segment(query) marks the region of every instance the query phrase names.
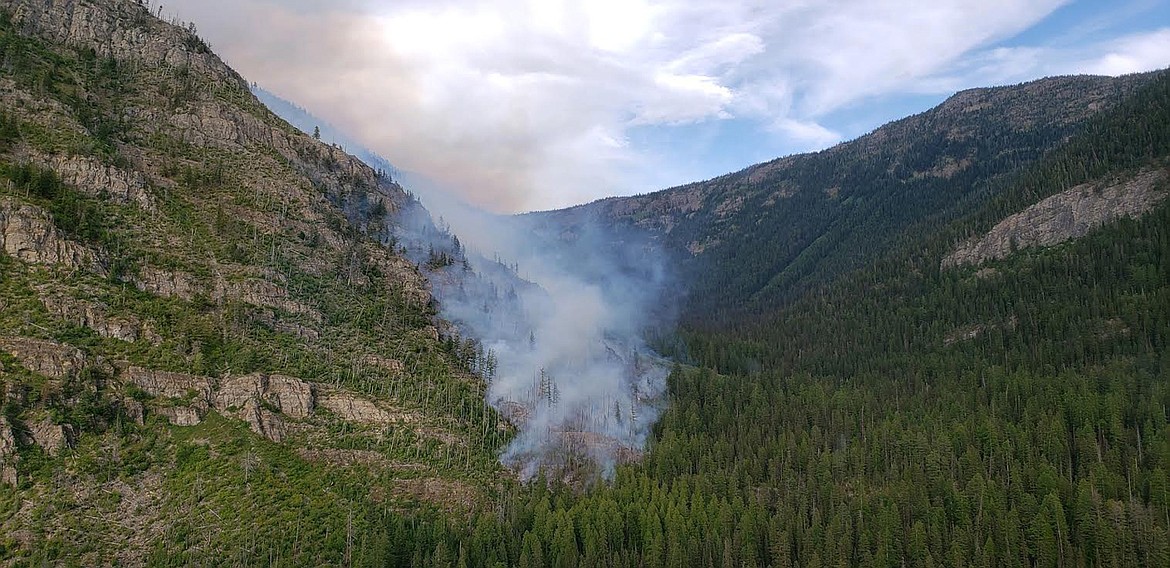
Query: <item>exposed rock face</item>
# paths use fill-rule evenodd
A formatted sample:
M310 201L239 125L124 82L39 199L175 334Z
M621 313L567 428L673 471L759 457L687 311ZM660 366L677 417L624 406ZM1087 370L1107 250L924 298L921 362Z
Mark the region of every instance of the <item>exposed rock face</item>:
M64 424L56 424L46 419L28 425L34 442L50 454L55 454L64 448L71 448L75 446L78 432L74 425Z
M155 409L155 412L167 419L169 423L178 426L192 426L197 425L202 422L202 415L199 408L192 406L166 406Z
M0 483L16 486L18 481L16 468L16 464L18 459L16 437L14 432L6 417L0 415Z
M140 290L164 297L176 297L186 300L192 300L200 290L200 286L194 277L182 272L170 272L148 266L144 266L139 270L139 274L132 279L133 284Z
M212 408L227 416L233 416L246 421L254 432L278 443L286 437L287 427L281 415L296 419L308 419L317 405L316 388L311 384L294 377L256 373L235 377L228 377L218 381L209 377L129 367L122 372L124 378L153 396L172 398L184 398L192 395L189 405L158 406L155 411L174 425L187 426L199 424L206 410ZM128 414L134 410L128 405ZM127 400L126 405L137 401ZM282 414L272 411L272 406Z
M251 374L244 376L227 378L222 381L219 388L211 402L216 409L235 411L241 409L250 401L260 397L267 381L265 376L260 374Z
M387 358L373 354L369 354L361 359L363 364L378 367L388 371L394 374L399 374L403 372L405 368L403 363L399 360Z
M187 30L170 26L152 17L145 6L135 2L80 2L73 0L43 0L36 2L25 0L4 0L0 5L14 11L14 20L24 27L58 43L95 47L99 54L122 59L136 59L148 65L191 68L193 74L214 79L218 82L231 82L246 88L244 80L212 54L201 42L187 41L194 36Z
M269 378L266 396L270 400L275 399L275 403L282 413L294 418L302 419L308 417L313 411L315 407L315 390L312 385L293 377L274 375Z
M55 171L64 182L77 188L88 195L102 197L121 203L134 203L146 210L154 211L155 207L146 178L140 172L129 172L104 164L90 157L57 155L50 159L43 160L44 164Z
M85 269L104 274L105 272L97 254L88 248L66 239L53 224L47 212L38 207L20 203L13 198L0 198L0 250L20 260L34 264L59 265L72 269Z
M376 426L397 423L406 423L418 421L418 416L414 414L405 412L393 412L380 407L370 400L345 392L331 391L320 396L319 405L338 415L342 419L347 421Z
M227 298L236 299L249 304L280 309L293 313L303 314L318 322L322 320L321 314L314 309L291 299L287 291L282 287L272 282L266 280L253 278L237 281L227 281L218 277L211 298L218 300Z
M103 337L111 338L129 342L133 342L143 338L157 345L163 340L151 326L134 317L114 317L107 314L106 307L97 303L79 300L62 295L47 293L41 296L42 303L49 312L65 320L91 329Z
M284 421L276 414L262 407L256 399L249 399L241 412L241 416L249 425L252 431L274 442L280 442L286 437L286 427Z
M1157 189L1168 177L1168 171L1159 170L1141 174L1127 181L1111 185L1102 189L1094 184L1084 184L1047 198L1001 221L985 235L962 244L940 262L943 268L964 265L976 265L988 260L1005 258L1015 251L1027 248L1051 246L1080 237L1109 222L1122 217L1136 218L1149 211L1163 201L1170 192Z
M0 348L13 356L26 368L36 373L52 378L66 378L81 370L86 364L87 358L81 351L75 348L50 341L19 337L0 337Z
M136 424L142 426L145 422L145 407L140 401L127 397L122 399L121 404L122 409L127 416Z
M215 382L212 378L188 374L150 370L132 366L123 370L122 375L124 379L134 384L152 396L159 396L171 398L184 398L190 393L194 393L194 399L202 401L206 404L210 402L215 388Z
M312 385L296 378L278 375L267 375L257 373L239 377L234 377L223 380L213 402L217 409L224 410L231 408L243 408L250 402L264 401L275 406L283 413L291 417L301 419L308 417L316 406L315 391Z
M322 322L322 315L315 309L292 299L285 288L265 278L246 277L230 279L218 274L212 283L205 285L189 274L179 271L167 271L148 266L142 268L133 280L134 286L143 291L166 297L176 297L190 301L200 294L206 294L211 300L222 301L227 299L236 300L257 306L279 309L292 313L305 315L316 322ZM318 335L315 331L301 326L307 335ZM215 269L230 268L215 264Z

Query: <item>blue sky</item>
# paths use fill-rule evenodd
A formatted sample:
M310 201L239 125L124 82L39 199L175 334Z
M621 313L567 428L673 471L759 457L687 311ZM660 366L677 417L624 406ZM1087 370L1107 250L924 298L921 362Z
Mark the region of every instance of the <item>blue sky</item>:
M864 134L885 122L928 109L960 89L1016 83L1056 74L1091 73L1112 75L1170 67L1170 0L795 0L764 2L757 0L394 0L170 0L165 10L194 23L213 48L250 80L309 109L401 167L434 179L463 199L498 213L558 207L616 194L641 193L711 177L783 155L819 149Z

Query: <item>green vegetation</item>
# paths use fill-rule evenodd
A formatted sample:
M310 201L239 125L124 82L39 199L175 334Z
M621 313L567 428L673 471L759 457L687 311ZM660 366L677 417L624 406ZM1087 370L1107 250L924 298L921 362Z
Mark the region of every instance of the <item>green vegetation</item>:
M1165 376L1151 377L1125 363L1091 373L1048 375L990 369L980 375L945 377L859 377L846 383L809 376L721 377L705 371L672 374L670 409L659 425L655 445L642 465L621 469L613 483L578 492L539 481L520 493L503 499L504 511L481 515L472 523L451 522L440 530L425 525L408 539L416 548L401 551L396 566L444 566L458 555L470 566L849 566L985 565L990 566L1159 566L1170 562L1166 468L1170 461L1170 437L1164 408L1170 397Z
M23 566L51 564L447 566L1102 566L1170 565L1170 204L1057 247L1020 252L984 266L941 270L938 262L957 240L983 232L1005 216L1068 187L1165 165L1170 152L1170 76L1061 79L1049 107L1005 89L991 113L929 113L894 124L890 145L855 144L807 157L750 182L747 173L723 177L697 214L681 221L669 237L679 249L718 232L725 240L708 248L674 355L698 366L672 371L663 414L641 462L619 466L613 479L566 483L558 471L521 485L502 473L496 457L511 436L470 370L495 367L475 340L439 335L416 273L395 258L383 221L395 188L349 169L335 153L304 135L283 148L201 138L205 133L125 120L128 107L164 113L227 105L283 134L293 130L262 110L243 86L198 75L199 66L144 66L25 35L0 11L0 71L18 87L0 113L0 198L44 211L61 234L109 263L101 273L30 264L0 253L0 336L44 340L85 355L78 368L57 378L37 374L8 352L0 353L2 412L16 439L17 487L0 486L0 564ZM371 425L321 406L277 444L258 435L244 421L208 410L194 426L171 426L162 411L191 405L195 396L155 397L121 379L129 365L221 378L259 372L312 380L321 392L360 396L404 417ZM92 187L76 187L42 164L45 156L87 156L147 179L138 198L118 199ZM1062 114L1087 91L1109 88L1118 92L1113 110L1095 117ZM51 453L30 438L36 426L76 426L76 446ZM175 44L198 57L209 51L193 30L173 30ZM131 338L100 332L96 317L137 329ZM462 261L457 253L433 252L425 263L436 269ZM146 31L160 25L139 5L133 23ZM745 196L741 208L715 212L736 191Z
M472 511L491 494L501 472L496 455L511 434L484 400L483 386L467 374L458 346L435 336L432 307L406 269L377 244L386 228L363 223L384 215L397 187L367 182L360 172L346 171L331 150L294 138L292 150L222 144L170 125L125 118L228 105L280 133L293 131L261 107L243 86L199 75L194 66L143 65L136 60L104 58L85 47L56 45L22 30L0 11L0 73L16 84L0 114L0 197L49 220L68 243L92 253L103 266L98 270L26 263L0 253L0 338L23 337L80 353L79 367L58 377L41 376L8 352L0 353L0 400L18 450L11 460L20 483L14 488L0 482L0 565L147 563L154 565L281 563L296 565L371 565L379 556L370 539L384 520ZM315 383L320 393L359 397L404 417L385 424L363 422L320 407L305 420L294 420L282 444L261 438L243 421L206 410L197 427L170 426L162 411L194 404L194 397L156 398L125 380L127 366L220 378L256 372L287 375ZM129 182L133 195L111 195L98 183L77 186L55 165L63 161ZM48 424L77 429L76 447L47 452L32 433ZM196 56L207 56L207 46L190 30L183 30L181 45ZM109 321L131 335L116 336L101 324ZM261 400L261 409L280 416L280 407ZM147 17L140 23L148 29L163 25Z
M1121 220L1077 242L1017 254L984 267L939 270L939 261L960 234L984 231L1002 217L1068 186L1163 164L1170 151L1167 141L1170 76L1163 76L1051 154L966 209L966 215L951 226L934 217L919 223L874 263L791 301L775 314L743 318L735 328L694 326L684 329L688 350L677 354L724 372L675 370L669 382L670 401L643 463L619 468L614 482L576 489L542 479L501 499L501 510L480 515L471 523L436 520L399 539L412 543L390 565L625 566L1158 566L1170 564L1170 349L1170 206L1164 205L1140 220Z
M7 194L24 197L31 203L45 208L50 214L55 225L66 234L78 240L116 249L118 244L108 229L105 209L99 201L85 198L80 192L63 184L54 171L27 164L0 164L0 180L7 180L6 189L0 191L0 195Z

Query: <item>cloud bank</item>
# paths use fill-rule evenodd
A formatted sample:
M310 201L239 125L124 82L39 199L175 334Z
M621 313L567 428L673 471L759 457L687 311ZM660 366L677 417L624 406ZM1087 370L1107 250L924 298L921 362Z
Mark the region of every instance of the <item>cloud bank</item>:
M407 170L418 172L456 190L464 200L501 213L555 207L620 193L643 192L681 181L680 172L695 172L694 164L673 163L670 148L648 147L630 141L633 128L677 129L688 125L746 121L772 146L796 152L823 147L847 135L830 127L833 114L872 99L903 93L946 93L957 88L1024 80L1052 72L1124 73L1170 65L1170 28L1071 47L996 47L1069 4L1068 0L933 0L796 0L787 2L663 0L502 0L490 3L467 0L375 1L171 0L165 9L195 23L214 48L251 80L310 109Z

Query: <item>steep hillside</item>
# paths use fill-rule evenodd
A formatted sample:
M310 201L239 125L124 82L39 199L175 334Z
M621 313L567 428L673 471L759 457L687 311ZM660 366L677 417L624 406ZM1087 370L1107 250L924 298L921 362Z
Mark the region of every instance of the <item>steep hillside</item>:
M608 199L568 210L532 215L553 234L565 234L564 228L595 221L648 231L681 264L690 299L683 315L691 322L731 322L779 307L813 287L820 286L879 257L908 227L936 229L985 200L1005 179L1058 146L1096 114L1111 108L1153 77L1147 74L1117 78L1093 77L1057 77L1016 86L963 91L933 110L885 125L870 134L821 152L787 157L717 178L638 197Z
M262 560L299 565L378 564L380 555L362 535L402 510L473 508L500 476L497 455L510 429L484 402L482 383L468 372L435 327L431 295L418 268L391 248L395 213L411 203L402 189L340 149L320 143L272 115L190 29L164 23L134 0L3 0L0 8L0 270L0 563L155 564L247 564Z

